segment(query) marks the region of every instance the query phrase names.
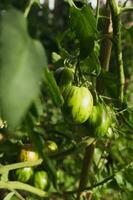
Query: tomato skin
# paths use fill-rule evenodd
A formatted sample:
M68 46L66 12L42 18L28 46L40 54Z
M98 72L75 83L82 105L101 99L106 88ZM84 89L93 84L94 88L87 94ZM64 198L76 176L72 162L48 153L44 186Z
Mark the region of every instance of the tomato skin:
M72 83L74 79L74 69L66 67L61 67L57 69L54 74L56 81L59 86L66 86Z
M85 122L89 117L92 111L93 105L93 98L90 91L86 88L82 86L83 87L72 86L68 86L63 92L64 102L63 111L65 115L68 118L72 119L75 123L80 124Z
M23 168L17 169L15 175L17 180L21 182L28 182L33 175L33 173L34 173L32 168L30 167L27 167Z
M109 128L111 124L111 119L108 112L107 107L106 109L105 105L98 103L100 104L98 104L94 106L93 107L92 112L88 121L89 125L96 136L101 137L99 136L104 136L108 131Z
M47 190L49 187L49 181L47 172L42 170L43 171L37 171L34 175L34 185L35 187L40 189L43 190Z
M20 161L23 161L21 162L26 161L37 161L39 158L39 156L37 152L27 149L22 149L20 153Z
M54 154L54 153L58 152L58 146L54 141L50 140L49 140L46 142L45 149L48 154Z

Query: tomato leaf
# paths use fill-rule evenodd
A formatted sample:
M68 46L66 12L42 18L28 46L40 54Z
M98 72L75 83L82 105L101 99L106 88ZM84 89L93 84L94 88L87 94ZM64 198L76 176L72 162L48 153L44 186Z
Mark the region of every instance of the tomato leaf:
M93 14L91 7L88 5L89 6L85 6L81 9L79 9L74 6L70 8L70 17L71 29L75 31L76 35L80 42L80 54L81 58L85 58L86 57L91 53L94 48L94 41L97 34L96 21L96 20Z
M0 48L0 59L1 63L0 70L0 84L1 92L0 101L2 110L3 118L7 120L8 124L11 128L15 128L21 121L28 109L31 104L37 96L38 94L43 72L43 67L48 65L46 63L46 58L44 50L42 46L39 42L32 39L30 37L28 34L27 27L26 19L24 17L22 13L14 9L11 9L3 13L1 17Z
M44 81L47 86L49 90L47 91L49 91L53 101L57 107L58 106L60 105L61 107L63 104L63 98L60 91L58 85L57 87L56 81L52 73L53 72L50 72L46 67L44 71L45 74Z
M82 72L84 73L88 73L91 74L99 76L98 75L100 74L101 70L100 62L99 61L98 57L95 52L92 52L88 57L83 60L81 60L80 64Z

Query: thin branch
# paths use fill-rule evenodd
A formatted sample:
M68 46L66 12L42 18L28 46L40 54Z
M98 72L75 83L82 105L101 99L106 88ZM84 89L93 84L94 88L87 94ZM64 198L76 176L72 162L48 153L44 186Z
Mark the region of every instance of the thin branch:
M133 165L133 161L129 162L131 163L126 164L120 169L110 176L97 183L90 186L89 186L82 188L80 192L83 192L89 190L93 190L95 188L107 183L113 179L114 179L114 178L117 173L126 169L132 165ZM67 195L71 194L69 195L74 194L75 194L80 191L78 190L80 189L74 189L76 190L68 191L64 191L63 194L69 194ZM58 193L56 192L51 194L56 195L62 196L61 195L61 193Z
M133 7L125 7L120 9L120 13L131 11L133 11Z
M34 0L30 0L28 5L26 9L25 8L24 17L27 18L30 11L32 4L36 1Z
M97 0L96 15L96 24L98 25L99 12L100 4L100 0Z
M103 36L107 36L105 37L104 38L104 39L101 44L100 59L101 67L108 71L109 67L111 53L112 47L112 26L111 19L110 10L109 12L108 8L105 7L104 14L104 15L109 18L105 20L104 28L103 32Z
M25 200L25 198L22 198L24 197L20 194L18 194L20 193L15 190L13 190L15 196L17 197L21 200Z
M48 193L32 186L27 184L16 181L10 181L6 182L0 181L0 189L6 189L10 191L18 189L19 190L24 190L28 192L30 192L37 195L41 197L48 197Z
M86 187L87 181L88 171L90 167L92 159L94 152L94 150L95 146L93 142L92 144L87 147L86 148L83 162L80 176L80 180L79 187L77 195L77 200L81 199L80 198L81 191Z
M128 1L129 0L125 0L125 1L122 6L123 7L125 7Z
M5 165L1 165L0 168L0 174L1 174L6 171L14 170L19 168L30 167L36 166L41 164L43 160L41 159L36 160L38 161L31 161L33 162L29 161L23 162L13 164Z

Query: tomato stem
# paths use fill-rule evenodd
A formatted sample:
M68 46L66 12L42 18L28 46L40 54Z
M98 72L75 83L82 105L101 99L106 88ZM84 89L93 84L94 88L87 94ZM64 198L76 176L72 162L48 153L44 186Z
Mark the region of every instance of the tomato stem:
M75 200L79 200L80 199L81 191L84 190L82 189L86 187L88 172L89 169L91 164L92 159L94 152L94 150L95 146L93 142L91 145L90 143L90 145L86 147L85 153L82 166L80 177L79 187L77 195L77 199Z
M121 32L121 22L120 13L120 9L116 0L109 0L109 3L111 11L112 19L113 31L113 35L115 43L116 62L117 66L117 77L118 75L117 87L118 99L119 99L121 103L123 103L124 97L124 86L125 82L124 69L122 55L122 49ZM119 106L121 106L120 104Z
M16 181L7 181L9 182L0 181L0 189L7 189L11 191L14 190L18 189L21 190L26 190L24 191L30 192L37 195L41 197L47 197L48 195L48 193L32 186L27 184Z
M42 159L38 159L37 161L31 161L33 162L29 161L23 162L13 164L5 165L1 165L0 168L0 175L1 173L3 177L8 174L9 171L12 170L19 169L17 168L31 167L39 165L42 163ZM5 178L1 178L4 179L5 181Z

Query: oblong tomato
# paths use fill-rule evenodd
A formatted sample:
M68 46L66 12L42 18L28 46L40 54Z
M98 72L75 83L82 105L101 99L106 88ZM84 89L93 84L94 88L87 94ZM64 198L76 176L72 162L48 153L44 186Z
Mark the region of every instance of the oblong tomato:
M49 139L46 143L44 148L47 153L49 154L53 154L57 152L58 152L58 146L54 141L50 140Z
M61 67L57 69L54 74L56 81L59 86L66 86L72 83L74 79L74 69L72 68L65 67Z
M21 162L26 161L36 161L40 158L39 157L38 153L32 150L28 149L22 149L20 153L20 161L23 161Z
M47 172L42 170L43 171L37 171L34 175L34 186L42 190L47 190L49 187L49 180Z
M107 133L109 128L111 124L111 115L109 114L112 114L107 111L109 111L106 106L100 103L96 104L98 105L93 106L92 112L89 119L88 120L89 125L92 129L94 134L98 136L103 136Z
M30 167L24 167L26 168L21 168L16 170L15 176L18 181L23 182L28 182L33 175L33 173L34 173L32 168Z
M75 122L80 124L81 123L85 122L89 117L92 111L93 105L93 98L91 92L86 88L82 86L83 87L72 86L68 86L70 87L66 87L63 92L64 100L64 104L63 109L64 115L68 118L72 119Z

